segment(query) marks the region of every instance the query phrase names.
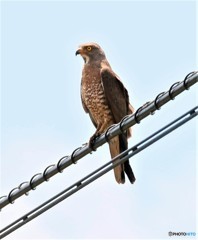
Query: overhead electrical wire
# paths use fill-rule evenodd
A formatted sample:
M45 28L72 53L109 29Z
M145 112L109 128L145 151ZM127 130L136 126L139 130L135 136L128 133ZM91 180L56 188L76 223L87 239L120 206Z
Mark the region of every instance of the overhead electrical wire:
M89 184L93 182L111 170L115 167L143 150L162 138L189 121L198 115L198 105L192 109L173 121L157 131L140 142L117 156L110 161L81 179L65 189L58 194L48 200L31 211L21 217L4 228L0 232L1 233L0 237L1 239L8 235L25 224L31 221L48 210L83 188Z
M187 90L198 81L198 72L196 71L188 74L183 81L174 83L167 92L163 92L157 95L155 99L151 102L145 104L139 108L137 110L134 114L126 116L122 119L120 123L112 126L107 130L105 134L101 135L95 142L93 148L95 149L101 146L105 143L110 139L121 133L130 127L140 122L140 121L161 108L165 104L169 101L173 99L178 95L185 90ZM84 145L76 149L73 152L70 156L65 156L60 159L57 163L49 166L42 173L38 173L33 176L30 180L22 183L17 187L11 190L7 196L0 197L0 210L9 204L14 203L15 200L23 195L28 195L28 191L35 190L37 186L48 180L57 173L61 173L64 169L75 163L86 155L92 152L92 150L88 145Z
M123 152L107 163L75 183L58 194L31 211L21 217L7 226L0 230L0 238L4 237L40 215L62 201L86 186L114 168L116 166L122 163L154 143L198 115L198 107L195 107L159 130L146 138L144 140ZM164 104L173 99L178 95L185 90L187 90L198 81L198 72L193 72L188 74L182 82L177 82L172 85L167 92L163 92L157 95L155 99L151 102L148 102L142 106L132 115L125 116L120 123L113 125L102 135L95 141L93 148L96 149L108 141L112 138L126 130L130 127L140 122L140 121L161 108ZM21 183L19 186L11 190L7 196L2 196L0 199L0 210L23 195L28 195L29 190L34 190L37 186L46 181L56 174L61 172L66 168L75 163L93 150L88 145L84 145L74 150L71 156L66 156L62 158L55 164L49 166L41 173L35 174L29 181Z

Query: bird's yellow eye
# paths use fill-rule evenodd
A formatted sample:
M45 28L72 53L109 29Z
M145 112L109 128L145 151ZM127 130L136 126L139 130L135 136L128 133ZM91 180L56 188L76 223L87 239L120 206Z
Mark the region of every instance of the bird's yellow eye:
M89 45L87 48L88 51L91 51L92 49L91 45L90 47Z

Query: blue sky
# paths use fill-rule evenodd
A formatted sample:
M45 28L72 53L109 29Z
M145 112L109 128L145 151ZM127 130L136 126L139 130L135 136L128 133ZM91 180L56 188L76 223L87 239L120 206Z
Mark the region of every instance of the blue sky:
M60 157L70 154L77 147L88 141L95 129L82 107L80 97L80 81L83 62L80 57L75 57L75 51L81 43L93 41L101 45L113 69L121 78L129 93L131 103L136 109L146 102L153 100L157 94L168 89L174 82L183 80L186 74L196 69L196 14L195 1L103 1L99 2L83 1L1 1L1 195L4 195L22 182L30 179L33 174L43 171L46 166L57 162ZM108 239L134 239L145 238L167 239L169 231L183 232L196 231L195 211L196 155L196 136L195 119L180 128L130 160L137 179L134 185L117 185L112 171L84 189L13 233L6 239L71 239L75 238ZM87 156L76 164L40 186L27 197L22 197L1 212L1 219L4 226L43 202L109 160L110 155L106 144L91 155ZM130 146L138 142L196 105L196 85L166 105L154 115L149 117L133 128L133 137L129 141Z

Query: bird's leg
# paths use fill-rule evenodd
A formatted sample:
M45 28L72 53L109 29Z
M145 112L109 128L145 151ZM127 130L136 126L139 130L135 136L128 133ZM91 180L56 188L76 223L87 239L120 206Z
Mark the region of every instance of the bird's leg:
M91 137L89 141L89 147L94 151L95 151L97 150L93 147L96 139L100 136L102 132L101 129L102 124L98 124L96 131Z
M90 138L89 142L89 146L93 151L97 151L96 150L93 146L95 142L96 139L103 133L107 130L107 128L113 124L113 122L109 122L105 121L103 123L99 124L98 125L97 129L93 136Z
M93 151L97 151L96 150L94 147L95 140L100 136L100 134L97 129L96 131L91 137L89 141L89 146Z

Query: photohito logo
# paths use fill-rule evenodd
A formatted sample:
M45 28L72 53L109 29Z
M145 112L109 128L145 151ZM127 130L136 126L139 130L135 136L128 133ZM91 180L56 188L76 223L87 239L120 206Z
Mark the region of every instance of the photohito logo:
M171 237L172 236L177 236L175 237L179 236L177 237L184 236L189 237L187 236L191 237L195 237L196 236L196 232L173 232L171 231L167 234Z

